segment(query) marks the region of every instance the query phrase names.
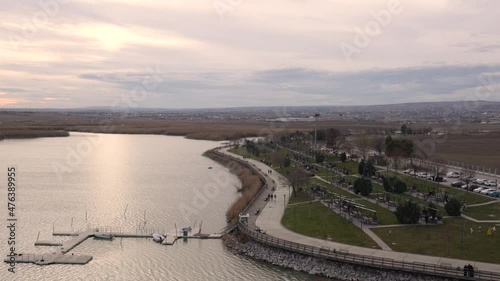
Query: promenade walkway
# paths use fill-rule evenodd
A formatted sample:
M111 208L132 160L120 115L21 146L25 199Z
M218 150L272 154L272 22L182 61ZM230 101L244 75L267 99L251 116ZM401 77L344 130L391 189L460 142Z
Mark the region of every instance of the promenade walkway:
M290 196L290 187L284 181L280 180L280 175L275 171L265 177L272 180L276 183L270 185L270 190L274 185L277 200L269 202L263 206L258 215L254 224L267 232L265 234L285 240L316 247L325 247L340 250L347 251L352 254L367 255L383 258L388 258L409 263L416 262L426 263L440 265L445 264L454 267L462 267L466 264L472 264L476 269L500 273L500 264L496 264L431 256L420 255L400 252L359 247L305 236L294 232L287 229L281 225L281 220ZM262 171L272 170L269 166L252 159L244 159ZM228 152L227 149L221 149L222 152L238 158L243 159L241 156ZM251 216L255 216L252 212Z

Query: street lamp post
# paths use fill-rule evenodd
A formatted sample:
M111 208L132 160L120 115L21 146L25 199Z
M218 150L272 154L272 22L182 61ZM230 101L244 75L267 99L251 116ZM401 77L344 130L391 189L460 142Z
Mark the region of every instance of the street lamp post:
M360 235L361 247L363 244L363 222L362 218L360 219L361 225L361 231Z

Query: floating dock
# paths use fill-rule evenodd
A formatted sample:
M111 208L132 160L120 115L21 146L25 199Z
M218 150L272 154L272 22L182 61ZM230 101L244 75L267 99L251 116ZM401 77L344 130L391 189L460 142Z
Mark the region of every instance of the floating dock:
M118 238L141 238L152 239L153 233L148 233L143 230L137 230L136 233L128 233L120 231L104 231L107 229L94 228L89 230L81 232L53 232L53 236L68 236L72 238L63 242L40 241L35 242L35 246L48 246L57 247L58 251L52 253L40 254L19 254L14 257L7 257L4 261L9 264L14 258L16 263L33 263L39 265L62 264L85 264L91 261L94 257L85 255L79 255L67 254L73 249L88 239L97 235L95 234L109 234ZM160 243L163 245L174 245L178 239L218 239L222 238L223 234L205 234L198 232L199 233L184 235L176 235L175 233L163 234L166 238Z
M94 258L92 256L82 255L69 255L53 253L46 253L44 254L19 254L12 258L9 257L4 260L4 262L9 263L13 262L18 263L31 263L39 265L61 264L78 265L82 265L86 264Z

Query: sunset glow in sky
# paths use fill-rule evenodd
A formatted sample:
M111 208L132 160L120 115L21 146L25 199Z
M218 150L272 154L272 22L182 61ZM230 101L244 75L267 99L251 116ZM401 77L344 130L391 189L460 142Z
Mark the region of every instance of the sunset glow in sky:
M486 0L427 0L422 1L366 0L362 1L314 0L159 0L155 1L81 0L25 0L21 1L4 1L0 14L0 108L71 108L91 106L122 106L168 108L188 108L290 105L354 105L433 101L488 100L500 101L500 31L497 20L500 16L500 1ZM487 87L488 93L477 97L478 87Z

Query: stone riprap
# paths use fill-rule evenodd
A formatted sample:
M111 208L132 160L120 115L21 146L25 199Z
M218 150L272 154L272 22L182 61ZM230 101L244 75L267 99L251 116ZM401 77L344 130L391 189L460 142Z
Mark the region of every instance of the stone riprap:
M431 281L442 281L451 279L430 276L399 271L378 269L333 261L292 252L285 250L272 247L253 241L249 241L245 243L240 243L234 236L225 238L225 244L231 249L236 252L258 260L264 261L274 265L279 266L314 275L341 280L345 280L382 281L391 280L410 281L414 280Z

